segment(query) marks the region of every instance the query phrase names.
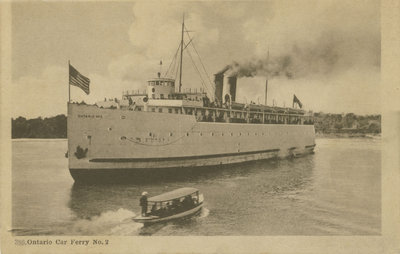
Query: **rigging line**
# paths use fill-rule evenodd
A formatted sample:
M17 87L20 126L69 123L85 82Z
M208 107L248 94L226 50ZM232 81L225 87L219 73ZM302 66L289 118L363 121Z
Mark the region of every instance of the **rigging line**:
M195 46L193 41L191 44L195 51L199 59L204 71L205 71L207 77L211 85L212 83L212 81L210 80L208 72L206 70L204 65L198 52L197 51L196 47ZM188 31L185 26L185 30L187 34L187 36L188 36L191 41L192 39ZM213 87L212 84L211 87Z
M165 74L164 75L165 78L168 73L172 64L172 62L174 62L176 58L176 57L181 45L179 44L178 48L177 49L171 62Z
M207 89L209 93L210 92L211 92L207 86L206 86L204 81L199 70L196 65L194 61L192 56L191 55L190 51L189 50L187 51L189 56L190 56L190 58L192 61L193 65L198 73L200 78L202 82L203 87Z
M207 83L203 81L202 75L200 71L197 67L197 66L194 61L193 57L191 55L189 50L188 49L188 53L191 58L192 61L194 66L196 69L202 81L202 84L210 94L211 97L214 92L213 90L214 90L213 86L210 80L209 80L211 85L211 90L207 85ZM186 32L190 40L190 41L187 45L191 42L193 43L192 39L189 34L186 28L185 30ZM205 71L205 75L207 76L208 80L210 78L207 75L209 74ZM196 52L200 60L201 62L201 60L198 53ZM203 69L205 70L204 65L203 64Z
M176 81L178 74L179 66L179 62L175 61L177 62L176 66L177 65L176 67L174 80Z
M192 40L192 47L193 47L203 67L204 72L205 70L205 75L206 75L210 83L211 89L206 84L202 78L202 77L199 70L198 69L191 55L189 50L188 49L188 53L192 60L193 64L197 70L197 71L199 74L200 78L201 78L203 83L202 84L210 94L211 97L215 92L215 89L209 77L208 78L208 74L202 62L201 61L201 59L194 45ZM187 29L186 32L189 38L191 39L190 34L189 36ZM218 101L220 100L218 98L214 98Z
M173 75L175 71L177 60L177 56L175 56L172 67L171 68L171 74Z

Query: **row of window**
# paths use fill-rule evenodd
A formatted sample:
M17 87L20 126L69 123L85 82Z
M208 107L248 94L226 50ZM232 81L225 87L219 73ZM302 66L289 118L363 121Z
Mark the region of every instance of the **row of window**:
M175 113L179 114L180 113L180 109L179 108L175 108ZM172 108L168 108L168 113L173 113L173 109ZM158 112L162 113L163 112L163 108L158 108ZM156 112L156 108L151 108L152 113L153 112Z
M190 101L199 101L202 99L196 96L194 97L190 97L184 96L181 98L179 99L186 99ZM177 99L177 96L173 96L172 94L168 94L167 97L169 99ZM156 99L156 94L154 94L155 91L153 87L152 93L153 91L152 98L152 99ZM160 99L166 99L164 95L165 94L160 94L159 100Z
M170 81L149 81L149 85L154 86L174 86L174 82Z
M254 136L260 136L258 135L264 136L265 134L263 131L261 134L256 132L254 133L249 133L251 132L244 133L240 132L236 134L238 135L236 136L249 136L254 134ZM232 132L228 133L221 133L221 136L234 136L234 133ZM155 137L154 133L149 132L149 136L151 137ZM212 132L211 131L210 136L216 136L216 133ZM121 136L120 139L122 140L126 140L126 138L125 136ZM203 136L203 133L201 132L197 134L200 136ZM171 133L170 131L169 136L172 137L173 135L172 131ZM191 134L187 132L186 135L187 136L189 136ZM288 132L285 133L288 134Z

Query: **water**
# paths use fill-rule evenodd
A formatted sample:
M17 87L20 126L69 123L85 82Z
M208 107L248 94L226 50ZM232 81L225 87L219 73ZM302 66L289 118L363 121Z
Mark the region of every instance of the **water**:
M64 156L67 144L65 140L13 140L13 169L12 173L13 219L13 232L17 235L379 235L381 231L381 140L375 139L316 139L317 146L314 154L294 159L257 162L196 175L191 175L161 182L138 184L78 185L74 183L67 169L67 160ZM140 210L138 199L144 190L153 195L185 186L196 187L204 193L205 201L203 210L197 215L183 221L175 221L146 227L131 220Z

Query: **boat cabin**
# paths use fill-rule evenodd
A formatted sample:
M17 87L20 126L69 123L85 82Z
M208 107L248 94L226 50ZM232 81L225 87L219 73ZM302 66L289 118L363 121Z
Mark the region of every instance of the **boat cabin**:
M194 188L187 188L181 188L173 191L167 192L157 196L152 197L148 199L148 216L156 216L163 217L168 216L186 211L191 209L197 206L203 202L203 198L202 194L200 194L198 189Z

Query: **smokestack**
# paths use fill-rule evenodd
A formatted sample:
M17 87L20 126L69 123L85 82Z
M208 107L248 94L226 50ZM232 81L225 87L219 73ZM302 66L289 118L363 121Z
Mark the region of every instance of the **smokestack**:
M231 101L234 102L236 97L236 92L237 80L237 76L230 76L229 78L228 76L229 93L231 97Z
M219 72L215 74L214 73L215 93L215 98L217 101L222 103L223 100L222 99L223 92L224 74L229 68L229 66L227 66Z
M266 79L265 94L265 101L264 105L267 105L267 93L268 89L267 91L268 87L268 79Z

